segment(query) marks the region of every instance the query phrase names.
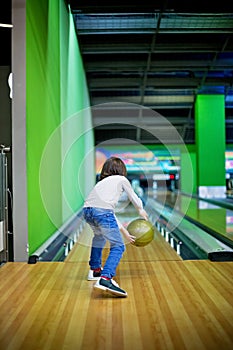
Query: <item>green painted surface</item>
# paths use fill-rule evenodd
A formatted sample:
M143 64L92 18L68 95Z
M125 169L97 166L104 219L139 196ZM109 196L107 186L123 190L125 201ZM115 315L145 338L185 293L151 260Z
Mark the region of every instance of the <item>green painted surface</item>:
M26 90L27 108L26 112L27 134L27 167L29 254L31 254L37 249L63 224L77 211L82 207L84 194L84 183L88 167L79 167L85 160L85 155L93 146L93 134L86 131L87 118L90 130L92 124L90 111L84 115L81 111L89 106L89 99L85 76L72 17L69 13L63 0L55 1L50 0L32 1L28 0L26 11Z
M199 95L197 98L195 108L195 123L197 155L197 182L198 186L225 186L225 142L226 144L225 135L225 114L224 95Z

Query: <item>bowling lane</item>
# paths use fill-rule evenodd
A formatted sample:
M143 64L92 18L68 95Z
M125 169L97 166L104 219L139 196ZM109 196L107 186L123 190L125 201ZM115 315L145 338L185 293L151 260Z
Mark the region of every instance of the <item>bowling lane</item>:
M229 211L223 208L208 207L204 207L205 203L192 198L171 192L156 191L156 194L147 197L146 204L150 221L155 225L155 235L154 239L148 246L142 247L135 247L126 243L127 248L122 261L134 262L132 261L156 261L209 259L209 254L217 252L219 260L220 254L233 250L223 242L188 220L187 218L200 223L206 227L210 227L219 235L228 235L232 238L231 233L226 230L228 227L225 222ZM93 234L87 224L80 233L74 246L65 256L64 260L69 262L80 261L84 262L89 260L90 249ZM139 216L133 206L127 201L123 200L118 206L116 215L126 228L133 219ZM174 229L165 225L160 221L161 217L167 217ZM109 248L107 244L102 257L106 257ZM168 233L166 227L168 227Z
M216 237L223 240L227 244L233 245L233 210L227 209L196 198L191 198L185 195L179 194L172 192L168 192L158 191L155 193L149 195L160 203L162 203L176 210L184 215L188 218L193 222L195 222L203 228L204 228Z
M209 254L218 252L218 259L226 253L232 258L233 252L233 211L216 205L211 205L207 202L188 197L184 195L160 190L157 190L152 193L147 194L145 200L150 220L155 225L155 238L147 247L137 247L127 244L127 249L123 259L127 261L146 261L209 259ZM88 261L89 257L92 237L92 232L79 215L76 221L72 224L67 233L62 234L62 239L56 239L55 245L51 243L45 250L41 249L37 253L40 261ZM134 219L139 216L133 206L127 201L122 201L120 204L116 214L125 227ZM163 221L166 216L169 221ZM166 223L171 223L169 228ZM211 235L208 231L212 231Z
M126 242L126 250L123 255L122 262L140 262L145 261L149 262L156 261L179 261L183 258L173 249L169 243L165 241L163 236L160 233L155 226L155 232L154 239L151 243L144 247L137 247L130 244ZM80 234L74 246L64 260L67 262L88 262L89 260L90 250L93 234L88 224L86 224L84 228ZM122 222L125 227L134 219L139 216L132 205L128 205L128 201L125 209L124 207L124 203L122 203L122 206L117 213L118 219ZM107 244L103 251L103 262L106 259L109 252L109 245Z

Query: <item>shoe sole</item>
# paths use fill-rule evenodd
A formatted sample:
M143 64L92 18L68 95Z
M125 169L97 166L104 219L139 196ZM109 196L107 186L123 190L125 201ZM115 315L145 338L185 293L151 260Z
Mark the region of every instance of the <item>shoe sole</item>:
M87 281L96 281L101 277L94 277L92 278L87 278Z
M123 293L116 291L113 290L103 286L99 285L98 286L94 285L94 287L93 285L94 289L103 291L108 293L112 295L123 297L127 297L127 293Z

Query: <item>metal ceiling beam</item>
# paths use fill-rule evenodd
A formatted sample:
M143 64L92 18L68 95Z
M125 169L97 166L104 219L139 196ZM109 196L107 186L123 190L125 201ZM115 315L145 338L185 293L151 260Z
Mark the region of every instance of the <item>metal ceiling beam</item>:
M174 124L180 134L186 142L194 142L194 107L197 93L225 94L226 117L229 121L233 119L233 5L229 2L208 5L203 0L181 2L172 0L159 0L155 3L149 4L145 1L139 5L134 3L129 5L116 2L98 1L98 5L95 1L70 0L70 5L77 28L77 34L83 59L92 106L99 106L114 102L129 103L144 106L155 111L159 111ZM109 129L96 131L97 140L102 140L109 137L108 133L114 136L126 135L124 128L119 131L116 127L113 131ZM138 128L133 133L131 129L129 134L139 142L149 141L151 137L143 135L143 131ZM134 117L143 121L139 111ZM226 133L229 139L229 122ZM95 113L92 121L97 121ZM101 111L99 118L104 118ZM153 120L150 125L153 129Z

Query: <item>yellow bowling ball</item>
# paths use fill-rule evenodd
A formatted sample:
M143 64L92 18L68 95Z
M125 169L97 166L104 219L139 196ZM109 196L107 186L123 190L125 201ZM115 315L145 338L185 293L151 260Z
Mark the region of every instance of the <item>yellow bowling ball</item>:
M142 247L148 245L154 238L154 227L151 222L143 219L137 218L139 219L135 219L128 224L127 229L130 234L136 237L135 242L132 244L138 247Z

